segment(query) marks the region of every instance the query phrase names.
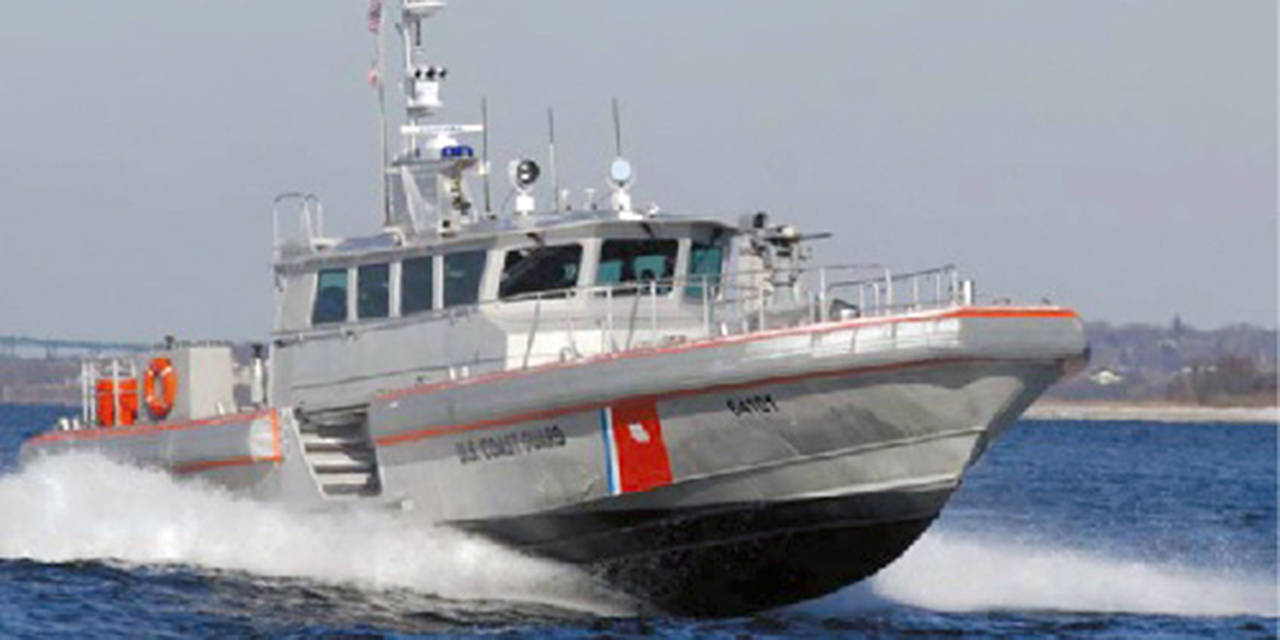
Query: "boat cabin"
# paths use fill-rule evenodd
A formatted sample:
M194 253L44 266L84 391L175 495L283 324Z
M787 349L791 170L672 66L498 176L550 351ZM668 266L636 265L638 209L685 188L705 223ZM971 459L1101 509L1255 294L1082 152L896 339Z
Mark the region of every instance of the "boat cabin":
M316 236L303 243L281 247L276 265L277 314L273 353L273 401L286 404L345 403L370 393L490 371L529 367L636 348L702 338L715 331L712 306L724 293L723 277L733 266L738 229L716 220L659 216L631 219L604 212L579 212L541 218L518 218L471 225L449 234L409 235L395 229L373 237L335 241Z
M662 297L702 296L701 282L717 284L725 269L734 230L715 220L631 221L588 219L561 225L470 234L418 242L403 240L395 234L345 241L302 258L284 260L276 265L280 305L275 330L278 335L330 330L346 325L364 325L442 315L464 307L574 300L579 294L612 290L614 295L630 295L654 283ZM684 289L674 288L678 280Z

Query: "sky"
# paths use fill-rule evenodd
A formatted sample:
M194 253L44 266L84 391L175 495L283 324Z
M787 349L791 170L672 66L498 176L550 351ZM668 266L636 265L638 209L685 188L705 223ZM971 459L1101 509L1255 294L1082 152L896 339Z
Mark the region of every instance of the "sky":
M556 108L562 184L602 189L613 150L609 98L622 100L625 153L636 168L635 200L674 213L708 214L730 219L762 209L807 231L835 233L816 250L827 262L880 262L906 271L955 262L985 293L1071 305L1092 321L1168 323L1176 314L1200 329L1244 322L1277 326L1277 4L1268 0L876 1L649 0L644 2L456 0L427 29L435 60L450 69L445 120L476 123L482 95L489 100L494 167L516 156L544 157L546 108ZM262 339L271 327L270 204L275 193L302 189L322 195L331 234L363 234L377 229L375 98L365 78L373 51L362 0L102 0L94 3L6 2L0 22L0 186L0 334L152 341L169 332L185 338Z

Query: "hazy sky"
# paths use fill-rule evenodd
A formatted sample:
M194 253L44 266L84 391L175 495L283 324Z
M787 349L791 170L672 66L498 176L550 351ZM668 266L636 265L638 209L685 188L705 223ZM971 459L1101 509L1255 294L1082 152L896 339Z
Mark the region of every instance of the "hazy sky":
M1092 319L1167 322L1176 313L1201 328L1246 320L1275 327L1277 302L1276 4L1267 0L992 2L681 0L613 1L457 0L429 25L434 50L451 71L449 120L476 122L481 95L490 98L495 167L517 154L543 154L546 107L556 107L565 184L601 187L612 152L608 100L622 98L627 153L637 168L636 202L656 201L668 212L709 213L729 218L761 208L810 230L837 233L819 252L829 261L885 263L908 270L955 262L987 292L1070 304ZM0 20L0 192L1 333L152 340L169 331L187 337L259 338L270 328L270 200L276 192L303 188L323 195L332 231L363 234L376 226L373 94L364 80L372 52L361 0L104 0L97 2L7 2Z

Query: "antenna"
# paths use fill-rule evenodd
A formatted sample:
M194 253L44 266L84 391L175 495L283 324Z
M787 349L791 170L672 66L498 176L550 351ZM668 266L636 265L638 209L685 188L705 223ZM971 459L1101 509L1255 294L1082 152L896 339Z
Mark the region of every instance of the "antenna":
M553 108L548 108L549 142L549 165L554 195L555 212L561 211L561 196L558 178L558 166L556 154L555 120Z
M390 226L392 222L391 197L388 183L389 149L385 86L383 80L386 71L385 56L386 49L383 28L385 21L381 4L375 5L371 4L368 16L368 29L374 37L374 61L368 76L377 89L378 111L379 155L378 162L379 198L383 216L383 226Z
M487 97L483 97L481 104L483 129L482 138L482 162L481 171L483 178L484 202L486 214L492 215L491 200L490 167L489 152L489 123L487 101Z
M622 156L622 132L619 102L616 97L612 100L613 121L614 125L616 156L609 169L609 180L613 187L613 193L611 197L612 209L623 217L629 217L634 215L632 208L632 200L628 190L634 179L634 173L630 163Z
M612 100L612 109L615 139L616 156L621 158L623 154L622 145L622 133L619 101L615 96Z

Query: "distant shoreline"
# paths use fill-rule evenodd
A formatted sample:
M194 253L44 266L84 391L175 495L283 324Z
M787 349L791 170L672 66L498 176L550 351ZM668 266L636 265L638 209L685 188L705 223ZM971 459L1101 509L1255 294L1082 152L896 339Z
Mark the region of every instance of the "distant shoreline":
M1132 420L1169 423L1193 423L1206 422L1260 424L1280 424L1280 407L1220 407L1155 403L1075 402L1050 399L1036 402L1023 415L1023 419L1040 420L1094 421Z

